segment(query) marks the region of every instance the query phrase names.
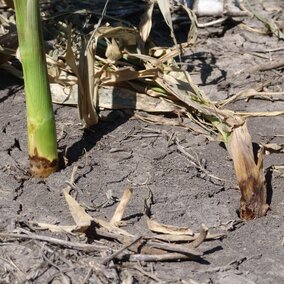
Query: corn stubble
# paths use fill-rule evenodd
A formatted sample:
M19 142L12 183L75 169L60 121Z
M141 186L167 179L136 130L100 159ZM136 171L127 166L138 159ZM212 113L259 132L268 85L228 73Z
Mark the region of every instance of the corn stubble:
M241 192L240 209L240 216L242 219L249 220L264 216L266 213L269 207L266 203L267 196L265 180L263 168L263 148L258 152L257 163L255 163L253 151L251 138L247 128L246 123L237 127L233 131L229 140L228 149L233 160L238 183Z

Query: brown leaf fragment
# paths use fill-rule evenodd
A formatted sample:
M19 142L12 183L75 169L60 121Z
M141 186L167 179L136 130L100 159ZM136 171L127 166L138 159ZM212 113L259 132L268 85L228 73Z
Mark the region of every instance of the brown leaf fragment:
M242 219L249 220L257 218L265 215L269 207L266 203L267 195L266 190L265 179L263 169L263 149L259 152L257 164L255 164L252 146L251 138L247 128L246 123L233 129L229 143L228 148L234 163L235 170L239 187L241 191L240 210L240 216Z

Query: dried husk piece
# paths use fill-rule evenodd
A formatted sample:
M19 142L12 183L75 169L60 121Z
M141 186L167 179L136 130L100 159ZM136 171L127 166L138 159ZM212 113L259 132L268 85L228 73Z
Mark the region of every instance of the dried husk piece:
M237 178L237 181L241 192L240 207L240 217L245 220L251 220L265 215L269 207L269 206L266 202L267 196L265 180L263 168L263 148L259 152L257 164L255 163L251 139L246 123L242 125L238 126L233 129L228 145L228 149L233 160Z

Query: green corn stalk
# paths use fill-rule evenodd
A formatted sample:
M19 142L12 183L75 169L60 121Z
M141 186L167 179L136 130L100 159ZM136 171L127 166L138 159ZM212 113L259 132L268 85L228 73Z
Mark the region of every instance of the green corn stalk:
M30 162L30 171L33 176L46 177L53 172L57 170L58 166L58 160L57 145L55 121L54 116L48 79L46 62L44 49L39 7L39 0L14 0L14 4L16 13L16 20L18 35L20 55L24 75L27 118L28 142L28 150Z

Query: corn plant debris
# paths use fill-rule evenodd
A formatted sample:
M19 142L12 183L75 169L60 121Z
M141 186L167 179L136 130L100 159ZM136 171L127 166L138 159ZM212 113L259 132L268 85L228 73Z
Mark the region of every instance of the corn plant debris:
M163 2L157 2L167 24L170 29L175 48L164 49L157 58L157 51L151 56L151 48L148 54L141 54L140 46L143 41L135 28L104 26L98 27L93 35L94 43L89 44L87 51L84 39L81 47L79 69L87 71L85 80L89 87L83 87L82 74L78 79L78 89L77 98L80 115L88 127L98 123L95 108L99 106L100 96L100 86L113 86L112 95L117 93L115 86L118 84L126 89L130 88L137 92L143 88L147 90L143 106L136 104L138 100L135 92L133 94L134 98L126 104L126 108L137 110L149 111L151 106L147 106L148 97L157 101L156 105L161 106L163 112L168 111L167 106L160 104L165 100L170 106L170 101L174 102L172 108L176 107L175 111L184 116L188 113L199 115L205 120L209 121L220 133L231 154L228 140L245 121L242 117L268 115L282 115L282 111L267 114L258 112L254 113L236 112L218 108L195 84L191 78L189 73L177 67L174 57L183 53L186 48L181 46L180 52L176 52L177 43L173 33L173 28L168 5ZM242 190L248 191L250 195L259 195L255 200L259 203L265 192L265 179L261 179L262 185L256 185L262 189L257 191L250 185L249 174L243 173ZM101 38L106 38L105 61L90 54L96 54ZM188 46L195 44L189 39L196 38L196 29L191 29L188 36ZM250 217L246 214L241 214L242 219L250 219L265 215L266 209L263 214L253 214L254 217ZM56 101L68 102L71 91L67 91L68 95L61 98L56 98ZM248 167L239 167L235 161L234 164L238 175L241 170L248 171ZM70 31L69 32L66 55L71 50ZM123 67L118 67L119 60L126 60ZM233 155L233 160L240 159L241 163L245 160ZM190 16L192 24L196 24L195 17ZM111 96L110 101L117 101L117 97ZM262 168L256 168L261 177ZM151 14L147 17L150 26ZM237 155L246 155L241 150ZM74 69L74 61L69 68ZM122 95L121 102L127 99ZM110 94L112 90L108 89L106 93ZM82 59L86 61L81 67ZM278 63L273 67L280 67ZM98 60L95 65L94 58ZM64 95L64 90L59 93ZM85 60L91 60L90 64ZM95 84L94 78L98 79ZM140 64L140 69L136 69ZM67 87L62 85L62 89ZM262 207L258 203L257 207ZM77 57L73 54L72 58ZM119 46L116 41L120 42Z
M148 228L152 231L164 234L169 234L173 236L190 235L192 239L178 239L178 241L188 242L193 241L188 246L179 244L175 244L172 238L172 244L167 244L168 240L166 237L163 244L163 238L155 238L155 236L140 236L136 237L119 228L125 210L133 192L131 188L127 187L124 191L123 195L115 211L113 216L109 222L97 218L93 218L85 212L84 208L64 189L64 197L69 206L69 209L76 225L72 226L65 226L32 222L33 225L53 232L62 233L86 233L87 229L91 230L91 221L95 223L97 228L92 234L97 234L98 237L112 238L125 245L120 249L104 259L101 264L107 264L118 256L120 260L137 261L155 261L179 260L181 259L186 260L202 256L202 253L194 249L198 247L207 239L208 228L203 225L199 233L195 234L188 228L160 224L149 219L146 215ZM149 215L150 207L149 197L145 201L145 213ZM127 250L134 252L140 252L140 254L123 253ZM20 235L7 234L2 236L15 237ZM214 237L219 239L225 235L219 234ZM86 250L88 247L81 246ZM80 247L73 246L80 250ZM101 249L100 245L97 250ZM21 238L25 238L24 234ZM153 193L149 192L150 196Z
M236 174L241 193L240 215L242 219L249 220L258 217L264 216L269 208L269 206L266 202L267 196L263 166L263 149L261 148L259 152L257 163L255 164L252 146L252 142L246 124L236 128L231 137L229 143L229 149L235 166Z
M281 0L265 1L218 1L220 10L208 15L199 9L206 7L208 0L190 1L77 1L41 1L41 12L49 74L57 123L58 148L63 161L61 170L45 180L34 180L27 174L24 100L21 69L12 1L0 0L0 142L0 214L0 279L6 283L212 283L283 283L283 255L283 72L283 4ZM145 199L152 202L144 208Z

